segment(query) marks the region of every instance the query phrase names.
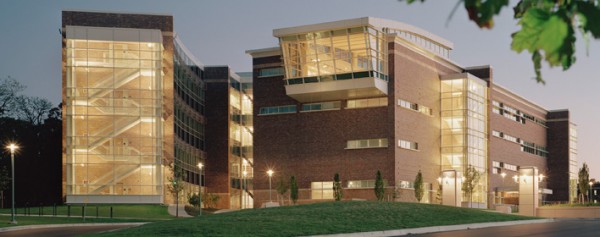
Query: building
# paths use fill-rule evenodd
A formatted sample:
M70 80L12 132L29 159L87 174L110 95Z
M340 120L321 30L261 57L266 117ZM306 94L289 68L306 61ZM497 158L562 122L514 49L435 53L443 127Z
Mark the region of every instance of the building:
M166 15L69 11L63 11L62 21L63 47L63 150L63 194L67 203L173 203L175 198L168 190L176 181L183 181L184 190L179 201L186 204L188 194L199 192L200 188L220 196L219 208L251 207L251 187L245 179L252 178L252 89L251 78L238 76L227 66L204 67L181 43L173 29L173 17Z
M264 172L273 168L275 180L288 180L293 174L299 182L299 202L313 202L333 199L333 175L338 172L342 180L345 198L374 199L373 189L376 170L381 171L386 182L386 199L416 201L412 191L416 174L422 172L427 192L421 202L437 202L438 179L444 170L463 172L471 165L482 175L471 198L464 196L462 200L472 200L471 206L483 208L511 200L517 190L517 184L512 180L520 166L536 166L546 177L539 186L545 188L545 200L568 201L574 198L574 177L576 170L576 131L567 111L549 111L494 83L492 66L463 67L451 60L452 43L427 31L399 22L369 17L274 29L273 35L279 39L279 47L246 51L252 56L254 91L254 198L256 207L269 200L270 179Z

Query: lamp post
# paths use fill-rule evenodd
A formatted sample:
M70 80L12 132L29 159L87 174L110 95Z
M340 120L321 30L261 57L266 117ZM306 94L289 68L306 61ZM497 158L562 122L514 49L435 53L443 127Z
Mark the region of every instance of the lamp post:
M18 150L18 146L17 146L13 143L11 143L7 148L10 150L11 154L11 169L12 183L12 193L11 191L12 199L12 203L11 220L10 224L17 224L17 222L15 218L15 179L14 172L15 174L14 167L14 153L17 148Z
M273 170L269 169L267 172L267 173L269 177L269 192L270 202L272 202L272 197L271 192L272 194L271 188L272 182L271 178L272 180L272 176L274 172Z
M202 194L201 190L202 186L202 169L204 165L202 163L198 163L198 167L200 172L199 173L199 190L198 194L199 202L198 200L199 208L199 216L203 215L202 214Z

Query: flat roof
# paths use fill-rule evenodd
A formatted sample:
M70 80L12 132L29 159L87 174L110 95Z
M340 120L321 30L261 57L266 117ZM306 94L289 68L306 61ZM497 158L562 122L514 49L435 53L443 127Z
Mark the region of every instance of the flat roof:
M98 10L92 10L84 9L86 10L78 9L63 9L62 12L69 12L98 13L117 14L121 14L140 15L146 15L165 16L173 16L172 14L164 13L156 13L152 12L152 13L131 12L115 10L108 11Z
M449 49L453 49L454 44L450 41L420 28L401 22L391 20L372 17L361 17L363 18L358 18L335 21L321 23L274 29L272 34L276 37L279 37L288 35L299 34L328 30L337 29L349 28L361 26L371 26L383 31L384 28L390 28L409 32L431 40Z

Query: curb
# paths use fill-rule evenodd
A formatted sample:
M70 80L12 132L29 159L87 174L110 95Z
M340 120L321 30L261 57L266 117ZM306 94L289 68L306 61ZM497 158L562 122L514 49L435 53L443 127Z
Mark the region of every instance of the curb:
M52 224L36 225L32 225L20 226L0 228L0 233L13 231L33 229L51 228L70 227L78 227L101 226L127 226L131 225L135 226L139 226L149 223L147 222L125 222L123 223L91 223L85 224L87 223L67 224Z
M406 229L393 230L379 231L367 232L349 233L341 234L319 235L313 235L319 237L376 237L397 236L401 236L415 234L420 234L451 231L461 230L476 229L492 227L496 227L513 225L532 224L554 222L554 219L542 219L540 220L510 221L502 222L478 223L457 225L439 226L426 227Z

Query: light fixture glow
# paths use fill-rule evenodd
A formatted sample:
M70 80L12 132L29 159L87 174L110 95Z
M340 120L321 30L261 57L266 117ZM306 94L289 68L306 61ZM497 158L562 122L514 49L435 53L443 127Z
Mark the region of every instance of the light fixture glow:
M271 177L272 177L272 176L274 172L274 171L270 169L270 170L267 171L268 176Z

